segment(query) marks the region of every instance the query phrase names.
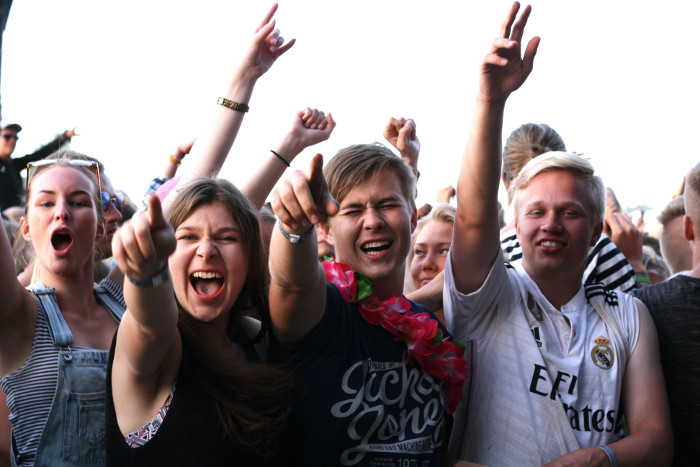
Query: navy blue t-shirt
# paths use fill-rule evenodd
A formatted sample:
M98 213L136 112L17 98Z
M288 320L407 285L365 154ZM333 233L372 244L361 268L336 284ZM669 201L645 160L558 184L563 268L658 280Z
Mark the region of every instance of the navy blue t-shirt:
M404 343L395 341L391 333L364 320L354 304L347 303L333 284L327 283L326 314L302 346L289 350L276 343L272 345L275 361L290 361L295 374L302 381L302 387L296 396L289 419L292 454L289 465L339 465L415 467L440 466L445 399L442 381L424 373L418 365L406 361L407 351ZM430 312L423 306L411 302L413 313ZM447 332L441 324L443 335L448 336Z

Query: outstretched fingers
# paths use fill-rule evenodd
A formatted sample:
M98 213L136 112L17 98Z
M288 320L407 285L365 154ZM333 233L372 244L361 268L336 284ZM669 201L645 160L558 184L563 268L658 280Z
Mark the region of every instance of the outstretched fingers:
M520 5L517 1L513 3L506 19L501 26L500 37L505 38L509 38L511 33L511 29L514 23L517 16L517 12L519 11Z
M267 25L273 17L278 7L278 3L274 3L270 10L268 12L263 20L260 24L256 29L256 33L258 32Z
M524 34L524 30L531 12L531 6L527 5L522 12L515 22L511 30L510 39L520 43Z

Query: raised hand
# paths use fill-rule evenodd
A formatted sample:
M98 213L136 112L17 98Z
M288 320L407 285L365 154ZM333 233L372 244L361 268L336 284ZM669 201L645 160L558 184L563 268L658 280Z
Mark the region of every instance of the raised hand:
M438 203L449 203L456 195L456 189L451 185L449 185L439 190L438 189L436 196Z
M275 3L271 8L257 29L253 41L249 47L242 65L252 74L254 78L258 78L268 71L274 62L294 45L295 39L291 40L285 44L284 38L280 36L280 31L276 27L276 21L272 19L279 5Z
M511 93L519 88L524 82L532 70L535 56L540 39L539 37L533 37L529 42L521 58L521 43L525 27L531 11L531 6L526 6L519 18L515 19L521 4L515 2L511 8L507 18L503 24L498 38L494 40L491 50L484 60L481 69L479 98L488 101L505 101Z
M413 119L406 119L402 117L401 119L391 118L385 127L383 133L385 139L400 152L402 158L417 172L417 165L420 149L420 142L416 134L416 126Z
M609 212L605 217L603 232L608 236L631 264L635 271L645 271L643 264L642 252L643 240L643 233L632 221L628 215L620 212Z
M283 181L273 193L271 204L274 212L281 222L293 230L307 230L309 225L319 223L322 217L335 215L338 211L338 204L331 194L322 171L323 163L323 157L317 153L312 160L308 174L301 171L295 171L289 179Z
M327 116L322 110L307 108L296 113L292 123L292 127L287 136L289 149L281 149L285 156L290 156L294 157L306 148L312 146L328 139L335 128L336 124L330 113Z
M113 254L118 266L124 274L138 280L148 279L163 269L169 256L175 249L176 241L173 229L164 217L160 200L154 196L150 198L147 212L138 212L115 233L112 243Z

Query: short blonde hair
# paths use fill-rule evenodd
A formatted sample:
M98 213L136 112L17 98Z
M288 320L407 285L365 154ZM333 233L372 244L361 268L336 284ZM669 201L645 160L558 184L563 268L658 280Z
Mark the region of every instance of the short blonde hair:
M606 190L601 178L595 175L593 166L589 161L577 155L563 152L548 152L528 162L515 179L510 189L512 193L514 215L518 219L520 210L523 193L533 179L542 172L557 170L569 172L581 178L586 184L586 194L592 210L592 217L595 223L600 223L604 220Z

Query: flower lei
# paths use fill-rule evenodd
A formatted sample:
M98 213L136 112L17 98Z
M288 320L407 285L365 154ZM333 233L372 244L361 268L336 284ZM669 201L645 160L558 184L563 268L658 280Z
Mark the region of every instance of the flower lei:
M371 280L365 276L350 269L347 265L335 262L333 258L327 258L323 263L327 281L335 285L344 299L349 303L355 303L362 317L371 324L379 325L395 336L395 340L405 342L407 349L407 360L411 363L417 363L424 372L443 381L446 387L447 412L451 414L455 411L461 399L463 386L467 376L467 361L463 358L465 347L455 341L450 341L450 337L443 338L436 319L432 319L428 313L413 313L409 301L402 296L380 301L372 291Z

